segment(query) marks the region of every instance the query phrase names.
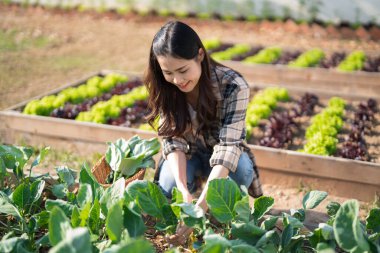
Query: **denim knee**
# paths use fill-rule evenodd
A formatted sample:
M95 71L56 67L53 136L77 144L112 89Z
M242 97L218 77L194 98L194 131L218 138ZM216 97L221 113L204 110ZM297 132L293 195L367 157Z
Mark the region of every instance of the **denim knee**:
M229 173L229 177L235 181L239 186L244 185L248 188L252 182L252 181L254 177L254 165L248 154L245 152L243 152L240 157L238 163L237 167L235 172L231 172Z

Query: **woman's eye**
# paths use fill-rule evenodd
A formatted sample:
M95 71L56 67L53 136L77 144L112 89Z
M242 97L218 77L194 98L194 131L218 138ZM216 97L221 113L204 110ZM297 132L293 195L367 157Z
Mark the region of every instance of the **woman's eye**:
M183 70L183 71L178 72L182 74L187 72L187 70Z

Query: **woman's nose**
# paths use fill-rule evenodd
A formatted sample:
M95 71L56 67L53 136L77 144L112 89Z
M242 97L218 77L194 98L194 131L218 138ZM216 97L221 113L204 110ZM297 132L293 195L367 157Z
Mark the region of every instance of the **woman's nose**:
M178 76L174 76L173 79L173 83L177 85L182 83L182 79L183 80L180 76L176 75Z

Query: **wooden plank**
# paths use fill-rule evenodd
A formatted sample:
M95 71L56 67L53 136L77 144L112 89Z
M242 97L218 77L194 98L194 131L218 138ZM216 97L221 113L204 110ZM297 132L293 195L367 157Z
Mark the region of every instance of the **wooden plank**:
M236 70L242 74L249 83L254 84L277 84L286 87L295 87L319 90L322 91L329 91L331 95L346 95L355 94L368 97L380 98L380 73L361 72L345 73L327 69L317 68L304 68L300 69L296 68L290 68L286 66L278 65L262 65L258 64L254 65L245 64L237 61L224 61L223 64Z
M251 148L256 157L258 166L275 170L336 179L355 182L364 182L368 184L380 185L380 164L357 161L340 158L315 156L287 150L281 150L270 148L251 145ZM134 135L138 135L142 138L151 138L157 135L153 132L135 129L91 123L45 117L20 114L16 112L9 111L0 113L0 118L3 123L3 127L17 131L42 136L70 139L76 141L80 141L96 143L104 143L108 141L113 141L122 137L128 139Z
M250 145L252 152L255 154L257 165L264 168L280 171L315 176L340 180L370 184L380 186L380 164L366 162L334 157L326 157L313 155L287 150L281 150L270 148L253 145Z
M37 135L61 138L69 138L76 140L95 142L113 141L122 137L128 139L134 135L138 135L142 138L151 138L156 136L154 132L144 131L138 129L106 125L87 122L82 122L71 120L39 116L31 115L27 115L12 111L0 112L0 119L3 123L3 127L6 129L13 129L22 132L31 133Z

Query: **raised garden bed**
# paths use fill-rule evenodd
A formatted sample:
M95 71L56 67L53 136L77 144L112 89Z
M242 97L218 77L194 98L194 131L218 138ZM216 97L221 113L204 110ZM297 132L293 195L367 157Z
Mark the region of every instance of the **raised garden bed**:
M250 82L254 84L276 84L287 87L305 88L320 91L329 90L330 94L335 95L339 95L343 94L349 96L352 94L370 97L376 96L380 97L380 56L377 54L369 55L362 52L326 52L316 49L303 59L298 58L308 51L278 48L279 47L264 47L260 45L234 44L221 42L217 40L211 40L211 43L206 40L205 45L216 60L238 71ZM355 53L349 63L339 65L353 53Z
M367 141L368 147L368 153L363 161L352 160L343 158L313 155L295 151L303 145L289 144L283 148L290 148L290 150L259 146L260 135L265 127L266 120L262 120L260 124L253 129L255 138L248 140L252 143L251 148L255 154L261 173L263 183L280 184L288 186L297 186L301 184L327 191L331 194L340 196L351 197L370 202L380 191L380 167L378 150L379 124L379 116L377 112L370 134L366 133L366 137L374 138L371 142ZM21 142L33 145L49 145L55 148L65 149L70 148L84 154L103 151L107 141L112 141L121 137L129 138L137 134L142 138L150 138L156 136L155 132L128 127L123 127L49 117L23 114L21 112L29 101L27 101L0 112L0 127L2 142L7 143L17 143ZM300 98L308 89L289 88L288 90L291 95L290 103L281 102L273 112L277 112L287 110L296 104L296 100ZM58 89L39 96L41 98L47 95L57 94L64 89L82 84L92 77L97 76L104 77L112 71L101 71ZM314 113L318 113L332 95L326 92L314 93L319 97L320 105L316 106ZM353 95L347 98L349 106L347 112L363 101L367 101L367 97ZM299 120L305 121L299 132L295 134L297 138L301 138L305 131L307 123L306 116ZM348 125L343 128L337 139L344 139L344 135L350 130ZM264 86L252 86L253 91L268 87ZM128 74L131 82L137 76ZM137 120L131 127L137 127ZM351 117L355 109L352 109ZM337 149L341 148L338 143ZM107 122L112 124L113 120Z

